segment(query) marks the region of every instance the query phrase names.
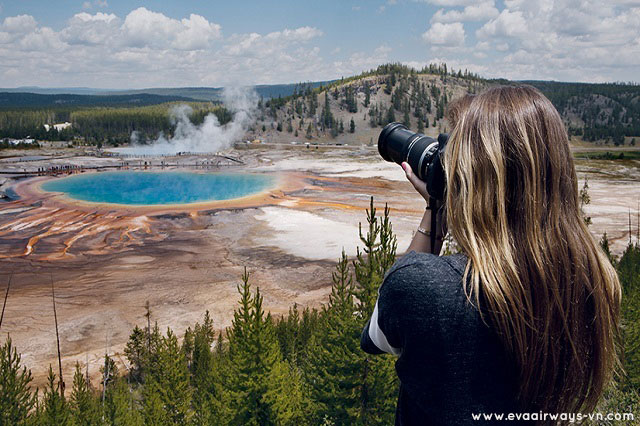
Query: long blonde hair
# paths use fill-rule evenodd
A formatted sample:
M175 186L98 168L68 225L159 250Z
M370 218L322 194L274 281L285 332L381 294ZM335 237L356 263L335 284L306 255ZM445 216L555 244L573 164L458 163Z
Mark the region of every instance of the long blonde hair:
M450 232L468 258L465 278L467 295L497 332L519 370L520 401L527 411L557 413L593 409L618 366L619 313L621 290L616 272L587 228L580 211L577 178L565 128L556 109L537 89L525 86L504 86L492 88L477 96L467 96L453 107L449 115L453 127L443 161L447 180L447 219Z

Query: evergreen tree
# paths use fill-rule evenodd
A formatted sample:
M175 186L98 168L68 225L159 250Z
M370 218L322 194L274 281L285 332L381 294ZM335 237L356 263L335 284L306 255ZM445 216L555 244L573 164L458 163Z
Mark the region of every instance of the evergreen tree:
M411 125L410 117L409 115L409 111L406 109L405 108L403 119L403 124L409 128Z
M363 104L366 109L369 106L370 102L370 97L371 93L370 86L368 82L365 82L364 87L365 99Z
M147 333L136 325L133 330L125 347L124 352L131 366L130 369L130 375L131 379L137 382L141 382L144 364L144 360L146 359L147 355L148 338Z
M274 364L269 381L271 385L264 395L264 399L271 407L273 414L274 423L280 426L288 426L311 425L309 417L311 413L310 409L311 407L307 387L303 380L300 370L289 362L285 361L279 361Z
M228 331L229 345L229 362L225 377L231 399L230 403L234 416L230 424L239 425L263 425L274 424L274 415L272 403L265 395L272 385L270 381L273 367L282 360L272 320L270 315L265 315L262 305L263 300L258 288L253 298L250 291L249 276L245 268L242 278L242 285L237 286L241 297L239 309L235 311L231 327Z
M205 314L203 325L196 323L193 335L194 339L191 369L191 381L193 389L193 402L194 412L193 423L199 425L215 424L222 416L222 393L221 384L215 371L221 368L220 363L215 364L214 355L211 350L211 346L215 339L215 335L212 321L207 310Z
M588 216L584 210L584 206L590 204L590 197L588 191L589 187L588 182L588 178L586 178L583 186L579 193L580 203L580 207L584 222L588 226L592 224L592 220L590 216Z
M16 349L12 344L11 338L7 337L6 341L0 348L0 426L11 425L23 425L29 422L30 416L30 411L34 408L37 398L37 393L31 393L31 385L32 380L31 371L24 366L21 366L21 358Z
M619 276L623 292L621 311L622 322L621 327L623 331L624 345L624 368L626 375L626 387L633 388L636 392L640 392L640 245L630 243L623 254L617 266Z
M88 426L100 423L100 410L96 396L93 393L87 378L83 374L79 363L76 363L73 381L73 386L69 402L69 406L72 422L74 426Z
M189 421L191 414L190 409L192 393L189 383L189 374L184 354L179 345L176 337L172 330L168 328L166 337L162 337L162 342L157 355L157 364L150 372L146 379L145 387L149 386L159 398L167 419L174 423L183 424Z
M356 301L353 295L353 280L349 270L349 262L343 250L342 256L332 277L333 282L328 304L323 306L320 323L311 338L307 363L304 370L306 382L310 384L314 415L312 419L316 425L325 420L340 425L356 424L359 416L361 376L361 369L364 353L360 348L360 333L362 329L357 317Z
M159 387L157 383L152 381L143 385L143 397L142 416L144 420L144 424L147 426L165 426L171 424L161 398Z
M143 417L135 405L131 391L124 378L118 377L109 388L106 396L105 417L111 425L133 426L144 425Z
M395 114L393 105L391 105L388 110L387 112L386 119L386 124L390 123L395 121Z
M356 129L355 123L353 118L351 118L350 123L349 129L350 133L355 133L355 127Z
M371 317L377 298L378 289L386 272L394 262L397 246L396 238L393 233L389 215L390 211L386 204L382 217L377 218L372 196L370 203L370 207L367 211L367 219L368 229L366 235L363 235L361 223L359 226L359 233L360 239L364 246L363 251L358 248L356 258L353 263L357 284L353 290L358 300L358 309L359 317L364 319L359 326L364 327L366 320ZM366 424L387 424L392 422L395 412L395 399L398 389L398 382L394 367L395 358L388 355L376 355L364 354L361 368L362 374L360 414L360 421Z
M38 423L42 425L53 426L59 426L70 425L70 413L64 398L60 392L59 385L56 381L56 377L50 364L48 373L47 384L43 396L43 411L39 422Z

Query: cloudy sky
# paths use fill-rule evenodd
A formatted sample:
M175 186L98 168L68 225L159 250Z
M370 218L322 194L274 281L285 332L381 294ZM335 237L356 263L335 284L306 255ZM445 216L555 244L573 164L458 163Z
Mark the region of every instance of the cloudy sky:
M550 79L566 81L640 81L640 0L597 1L593 0L416 0L318 1L296 0L275 1L133 0L0 0L0 87L35 85L45 87L143 88L148 87L219 86L234 84L266 84L324 80L352 75L386 62L398 61L417 67L433 62L446 62L450 67L468 69L486 77L502 77L512 79Z

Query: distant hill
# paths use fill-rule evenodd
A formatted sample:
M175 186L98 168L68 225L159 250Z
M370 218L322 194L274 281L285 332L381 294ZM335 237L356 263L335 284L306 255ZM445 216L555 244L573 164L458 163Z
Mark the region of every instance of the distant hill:
M80 87L72 88L43 88L35 86L25 86L17 88L0 89L0 93L15 93L49 95L78 95L107 97L137 95L153 95L172 98L170 99L175 100L221 101L223 87L193 87L171 88L155 88L120 90L110 90ZM260 97L267 98L285 97L293 94L297 84L277 84L273 85L258 85L253 87ZM94 100L100 102L96 105L107 105L106 101L95 98L88 98L84 100L77 100L76 105L90 105ZM331 83L332 81L305 83L313 88ZM23 106L16 103L15 105L0 104L0 106ZM36 106L46 105L44 101ZM16 97L16 102L21 102ZM6 99L10 101L14 99Z
M569 133L597 143L632 144L640 134L640 85L610 83L596 84L544 81L525 81L489 80L464 70L452 70L445 64L433 64L418 70L399 64L385 64L362 74L332 81L254 86L260 97L257 119L246 137L281 143L309 141L349 144L374 144L382 127L390 121L401 121L413 129L432 136L450 129L443 115L450 100L468 93L475 93L497 84L530 84L541 90L554 104L562 116ZM86 88L59 89L47 88L21 88L36 91L73 90L76 94L29 93L0 90L0 136L15 137L22 135L39 135L43 124L70 121L74 126L63 136L89 138L93 143L103 138L107 141L126 142L130 131L141 129L148 138L160 131L170 134L172 129L168 114L169 104L156 108L150 106L170 102L221 101L223 88L201 87L185 87L111 91ZM100 124L88 133L88 120L84 120L85 128L81 128L79 119L88 108L108 107L109 111L100 111ZM200 105L197 116L200 121L215 105ZM31 119L27 120L23 111L26 107L32 109ZM152 108L140 112L134 107ZM114 107L120 107L127 111L113 111ZM43 135L54 139L59 135Z
M98 94L100 92L104 92L104 90L82 87L56 88L44 88L36 86L22 86L17 88L0 88L0 92L19 93L49 94L67 94L90 95Z
M613 83L598 83L594 84L547 81L524 81L523 83L529 84L539 89L547 96L562 115L571 134L582 136L585 140L590 141L609 139L616 145L624 144L625 136L629 137L640 136L640 85Z
M261 107L261 114L251 136L268 141L285 142L294 140L323 141L353 144L374 143L382 126L391 121L403 122L413 129L434 136L449 129L443 114L450 101L466 93L475 93L493 85L506 84L529 84L541 90L552 102L561 114L570 134L580 136L586 141L611 142L617 145L635 142L634 138L640 136L640 85L611 83L595 84L546 81L516 81L484 79L467 71L447 69L446 64L430 65L420 70L413 69L400 64L387 64L360 75L314 87L301 85L292 96L280 99L270 98Z
M0 108L4 109L19 108L36 108L69 107L110 106L141 106L152 105L169 102L180 101L188 102L194 100L193 98L178 96L148 94L114 95L107 95L103 96L93 95L63 94L40 94L13 92L0 92Z

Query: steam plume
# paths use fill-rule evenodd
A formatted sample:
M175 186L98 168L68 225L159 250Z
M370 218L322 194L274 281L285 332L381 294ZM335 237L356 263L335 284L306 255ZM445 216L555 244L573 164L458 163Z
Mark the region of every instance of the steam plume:
M209 113L201 125L194 125L189 118L193 108L185 104L174 107L170 110L170 118L176 127L173 137L168 138L161 134L156 140L146 145L140 144L138 134L134 131L131 136L131 148L129 152L140 154L161 155L168 155L180 152L217 152L228 148L244 134L248 127L254 120L258 97L257 93L252 88L242 87L232 87L223 89L223 98L225 107L230 111L233 116L232 120L223 126L219 122L215 114Z

